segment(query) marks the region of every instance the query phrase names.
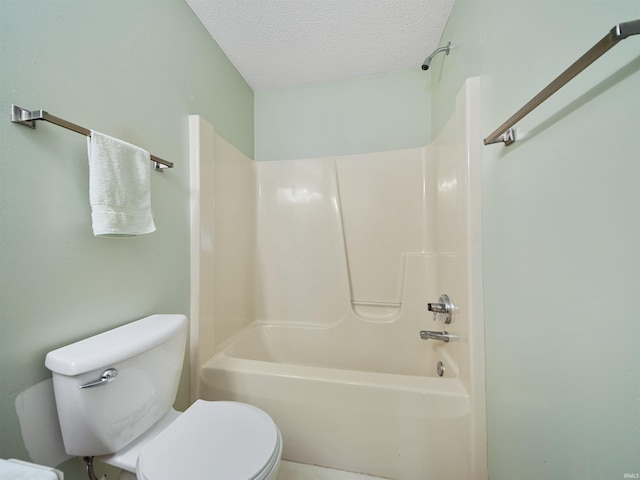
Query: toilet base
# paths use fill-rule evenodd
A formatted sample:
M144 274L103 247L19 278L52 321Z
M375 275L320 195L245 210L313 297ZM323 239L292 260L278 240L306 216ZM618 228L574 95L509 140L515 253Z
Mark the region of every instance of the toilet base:
M137 478L135 474L134 473L123 470L122 471L119 477L118 476L118 480L137 480Z

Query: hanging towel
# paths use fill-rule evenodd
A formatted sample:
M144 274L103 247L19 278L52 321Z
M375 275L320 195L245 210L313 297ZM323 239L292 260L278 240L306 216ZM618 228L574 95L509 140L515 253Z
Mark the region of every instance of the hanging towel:
M92 131L88 141L88 151L90 175L89 195L92 212L92 221L94 236L113 236L130 237L155 231L150 202L150 154L143 149L99 132Z

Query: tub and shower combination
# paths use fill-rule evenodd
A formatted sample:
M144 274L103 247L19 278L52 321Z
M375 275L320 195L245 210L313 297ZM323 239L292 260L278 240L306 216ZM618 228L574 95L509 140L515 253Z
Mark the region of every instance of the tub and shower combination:
M486 477L484 374L480 255L479 136L474 129L478 85L472 78L460 92L455 113L437 138L428 147L389 152L318 159L254 163L237 152L199 118L192 118L192 160L199 163L191 189L199 193L192 216L194 261L192 321L192 396L212 400L238 400L259 406L271 415L284 435L283 459L394 479L480 479ZM427 302L436 302L446 292L456 306L451 323L427 310ZM421 330L447 332L451 341L421 340ZM215 193L205 193L204 183L209 170ZM207 214L207 201L217 206Z

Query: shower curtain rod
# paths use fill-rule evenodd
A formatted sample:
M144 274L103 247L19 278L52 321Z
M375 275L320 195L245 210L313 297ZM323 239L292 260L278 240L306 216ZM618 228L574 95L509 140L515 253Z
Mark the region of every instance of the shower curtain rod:
M569 67L492 133L484 141L484 145L493 144L503 142L507 146L515 141L515 132L513 126L552 95L620 41L630 36L640 34L640 19L618 24L612 28L608 34Z
M90 130L60 118L50 114L43 110L30 111L15 105L11 105L11 121L35 129L37 120L41 120L46 121L83 135L90 136L91 132ZM173 163L150 154L150 160L154 162L154 169L160 171L166 168L173 168Z

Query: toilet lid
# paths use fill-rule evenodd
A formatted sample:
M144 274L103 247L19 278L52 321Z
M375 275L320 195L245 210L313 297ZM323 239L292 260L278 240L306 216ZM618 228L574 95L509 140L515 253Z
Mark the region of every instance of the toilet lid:
M262 477L263 471L273 463L273 458L279 450L279 432L273 420L263 411L250 405L236 402L213 402L198 400L185 412L144 448L138 457L137 472L138 478L145 480L252 480Z

